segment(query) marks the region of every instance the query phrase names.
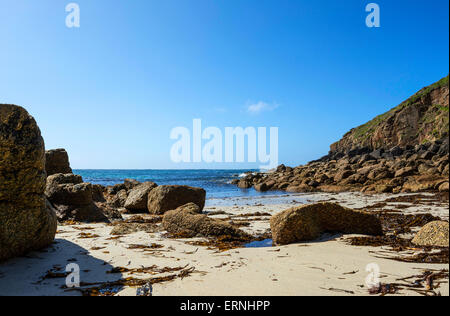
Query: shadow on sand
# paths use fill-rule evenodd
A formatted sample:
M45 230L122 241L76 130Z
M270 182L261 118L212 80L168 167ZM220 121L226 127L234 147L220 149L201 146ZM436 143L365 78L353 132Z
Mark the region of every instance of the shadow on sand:
M78 245L63 239L56 239L53 244L49 247L40 251L31 252L24 257L14 258L0 263L0 296L77 296L82 295L83 284L89 284L88 287L92 287L99 283L111 282L123 278L121 273L110 274L106 272L113 270L113 266L104 261L91 256L89 250L83 248ZM79 266L81 288L66 288L66 280L67 276L66 267L70 264L75 264ZM120 290L120 288L112 289L114 292Z

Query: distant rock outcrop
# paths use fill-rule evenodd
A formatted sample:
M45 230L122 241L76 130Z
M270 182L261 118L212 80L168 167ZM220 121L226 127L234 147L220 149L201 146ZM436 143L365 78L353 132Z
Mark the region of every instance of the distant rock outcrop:
M349 132L339 141L331 146L331 153L346 153L352 150L360 148L368 148L371 150L382 148L392 148L396 146L402 147L419 145L427 142L431 142L449 137L449 76L421 90L398 106L383 114L363 125L353 129Z
M73 173L70 166L69 159L68 155L65 149L52 149L54 150L49 150L45 152L46 162L46 168L47 176L51 176L51 175L60 173L65 174Z
M173 210L181 206L191 202L195 204L199 207L200 211L204 208L206 196L206 193L205 189L186 186L174 185L163 185L153 189L152 189L148 196L148 209L151 214L161 215L170 210Z
M273 216L270 221L273 242L278 245L284 245L297 242L313 240L319 238L322 233L327 232L338 232L352 234L383 235L382 228L380 220L374 215L368 212L352 210L333 203L318 203L291 208Z
M13 257L23 255L30 251L44 248L52 243L56 234L57 224L56 216L52 208L47 202L44 194L46 174L45 169L45 154L44 143L39 129L34 119L23 108L13 105L0 104L0 261Z

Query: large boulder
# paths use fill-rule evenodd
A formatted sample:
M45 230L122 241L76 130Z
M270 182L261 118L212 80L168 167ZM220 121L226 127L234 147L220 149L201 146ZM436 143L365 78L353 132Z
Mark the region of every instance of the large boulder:
M46 163L45 164L47 175L48 176L59 173L66 174L72 173L72 170L70 166L69 159L68 155L65 149L52 149L54 150L49 150L45 152Z
M327 232L337 232L353 234L382 235L382 228L380 220L374 215L368 212L352 210L333 203L317 203L291 208L273 216L270 221L273 240L274 244L283 245L297 242L313 240L319 238L322 233Z
M194 237L218 237L223 236L232 237L238 239L246 238L249 236L246 233L221 220L209 218L207 215L201 214L201 210L199 206L193 203L189 203L174 210L165 213L162 224L165 230L174 235L187 238Z
M421 229L416 235L412 241L413 244L420 246L448 247L449 247L449 223L444 221L435 221L429 223L423 227Z
M73 174L56 174L47 178L47 183L45 191L45 195L55 208L58 220L63 221L70 220L82 222L96 222L107 221L107 217L103 213L95 204L93 200L93 189L91 183L83 183L81 177Z
M199 206L200 210L203 210L205 204L206 194L205 189L186 186L172 185L162 185L151 190L148 196L148 201L147 205L148 211L152 214L160 215L170 210L173 210L181 206L191 202Z
M140 184L132 189L131 189L129 193L126 201L124 204L124 206L127 210L140 212L144 212L148 210L147 206L148 200L148 196L151 191L152 190L157 187L157 184L153 182L147 182Z
M44 142L39 129L34 119L23 108L13 105L0 104L0 261L13 257L23 255L30 251L44 248L52 243L56 234L57 222L55 214L44 195L46 174L45 169L45 155Z

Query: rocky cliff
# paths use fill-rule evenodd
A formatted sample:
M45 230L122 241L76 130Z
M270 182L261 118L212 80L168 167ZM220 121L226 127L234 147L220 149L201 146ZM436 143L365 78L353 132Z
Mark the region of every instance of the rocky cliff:
M414 146L439 139L448 137L449 133L449 78L448 76L427 87L422 89L411 97L396 107L363 125L351 130L339 141L331 145L331 153L345 153L353 149L367 147L372 150L383 148L391 148L395 146Z
M359 191L367 193L391 193L433 191L449 192L449 78L445 78L421 90L400 105L365 124L350 131L338 142L332 145L328 155L306 165L292 168L281 165L272 173L252 173L241 179L236 179L232 182L242 188L254 187L257 191L282 190L293 192L310 192L319 191L328 192Z

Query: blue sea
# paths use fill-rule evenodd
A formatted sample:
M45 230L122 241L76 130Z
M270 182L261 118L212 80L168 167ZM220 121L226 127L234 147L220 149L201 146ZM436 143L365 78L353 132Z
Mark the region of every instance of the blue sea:
M268 197L279 196L289 196L284 192L273 191L262 193L252 189L241 189L234 185L230 184L230 181L243 176L245 172L256 172L259 170L236 170L74 170L74 173L82 176L84 181L107 186L122 183L126 178L135 179L141 182L152 181L160 185L185 185L204 188L207 193L207 204L211 205L226 204L242 204L242 201L250 200L254 203L259 198L263 198L266 202ZM236 203L236 200L241 200L241 203ZM224 199L228 201L224 203Z

